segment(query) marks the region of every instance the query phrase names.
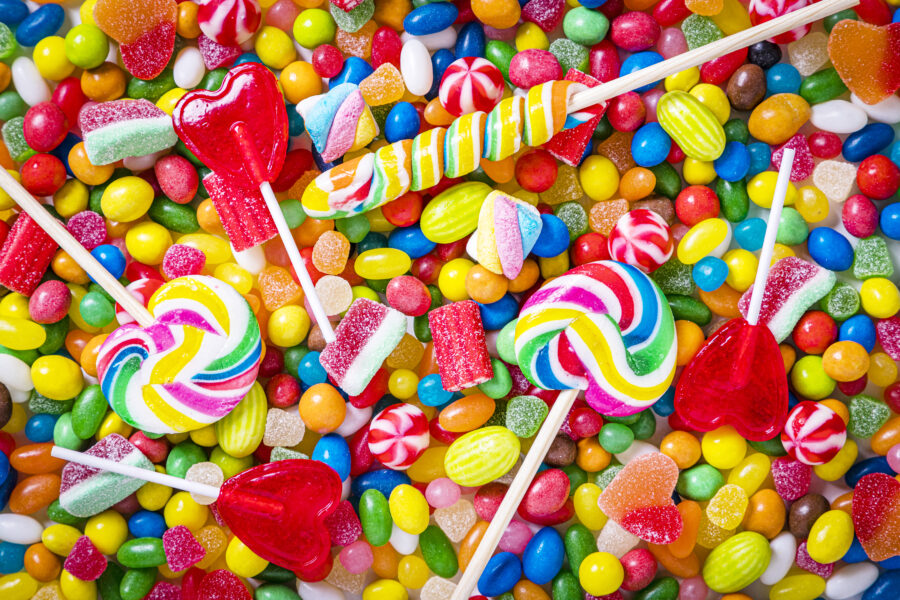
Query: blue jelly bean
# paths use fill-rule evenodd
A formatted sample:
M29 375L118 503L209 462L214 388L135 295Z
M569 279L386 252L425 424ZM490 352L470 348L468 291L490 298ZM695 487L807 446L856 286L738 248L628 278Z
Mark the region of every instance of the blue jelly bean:
M10 26L17 25L23 21L29 14L28 6L20 0L0 0L0 22Z
M252 52L246 52L238 56L233 65L232 68L241 64L250 63L263 64L261 60L258 55Z
M455 53L458 58L467 57L485 57L486 40L484 30L482 24L477 21L471 21L463 26L459 31L455 47Z
M802 78L796 67L787 63L780 63L771 67L766 73L767 95L772 95L782 93L797 93L800 88Z
M524 574L527 579L538 585L548 584L559 572L562 567L565 554L563 541L558 532L552 527L542 527L531 539L524 550L522 562Z
M478 303L483 326L486 331L500 330L508 323L517 317L519 307L517 302L511 294L507 293L498 301L488 304L484 304Z
M854 536L851 545L848 551L841 559L843 562L850 563L858 563L869 560L867 555L861 544L855 535Z
M900 240L900 203L893 203L885 206L880 214L879 225L883 234L890 239Z
M28 546L7 542L0 542L0 573L16 573L24 569L24 556Z
M418 113L413 105L408 102L399 102L389 112L385 122L385 138L390 144L405 139L412 139L418 134L420 126L420 119Z
M631 149L634 160L640 167L655 167L665 161L671 148L671 139L658 123L654 122L643 125L636 131L632 140Z
M895 570L891 571L885 571L880 574L873 585L868 588L863 594L861 600L892 600L896 598L898 589L900 589L900 570ZM895 14L895 20L900 12Z
M376 489L382 493L388 499L393 489L402 484L410 484L411 480L405 472L388 469L378 469L380 470L370 471L352 479L349 501L358 509L358 503L362 493L369 489ZM396 399L392 399L392 403L397 403Z
M35 414L26 421L25 434L29 441L36 443L41 443L48 442L53 440L53 433L58 417L58 416L47 414Z
M417 396L422 403L428 406L442 406L452 399L453 393L445 390L442 385L442 381L439 374L434 373L426 376L419 380L417 387Z
M606 0L579 0L579 4L584 7L593 9L598 8L604 4L605 4Z
M433 82L432 87L426 95L426 98L430 100L438 96L440 84L445 71L457 58L452 51L445 49L438 49L431 57L433 76Z
M458 8L450 2L434 2L418 7L404 17L404 29L408 34L418 36L431 34L439 32L453 25L458 16Z
M569 232L565 223L560 219L554 215L550 214L541 214L542 228L539 236L531 252L539 257L548 258L556 257L568 248L569 240Z
M341 70L336 76L330 79L329 84L330 89L342 83L353 83L357 85L375 71L370 64L361 58L353 56L347 57Z
M747 149L750 154L750 167L746 177L751 177L768 169L771 162L771 149L767 144L758 142L747 145Z
M837 231L828 227L817 227L810 232L807 242L809 254L821 267L835 271L843 271L851 268L854 258L854 251L848 239Z
M389 235L388 244L390 248L398 249L404 252L413 259L419 258L434 250L437 244L425 237L419 225L412 225L412 226L394 229Z
M878 565L884 569L891 570L896 570L900 569L900 556L895 556L888 559L882 561L878 561Z
M720 178L730 182L736 182L746 177L751 165L751 157L746 145L736 141L727 142L724 152L719 158L714 161L714 169L716 173Z
M342 481L347 479L350 475L351 463L351 456L349 446L343 437L334 433L330 433L321 437L314 447L311 458L323 462L336 471Z
M789 410L791 409L799 403L799 399L789 390L788 395L788 404Z
M11 469L8 457L2 452L0 452L0 483L6 480L9 474Z
M889 465L885 456L876 456L858 462L851 466L845 475L844 480L846 484L850 489L854 488L860 479L867 475L877 473L882 473L891 475L895 474Z
M849 318L841 324L839 331L839 341L855 341L864 347L868 353L873 351L876 341L876 332L874 324L872 320L869 316L860 314Z
M894 131L891 125L883 123L872 123L851 134L845 139L842 149L843 158L851 162L859 162L872 155L876 154L890 145L894 138Z
M706 256L695 264L692 271L692 276L695 282L700 289L706 292L711 292L718 289L724 284L729 272L728 265L722 259L712 256Z
M324 368L320 362L320 353L316 351L311 351L304 355L298 363L297 371L297 375L303 384L310 386L328 381L328 375Z
M57 157L64 165L69 176L74 178L74 174L70 167L68 157L70 150L76 145L82 141L79 137L71 133L69 133L59 145L49 153Z
M762 246L765 237L766 223L762 218L752 218L746 220L735 226L733 235L738 244L744 249L753 252L759 250Z
M62 26L65 19L65 10L57 4L50 4L43 5L26 17L17 27L15 36L17 41L21 46L30 47L35 46L42 38L53 36Z
M669 387L666 391L655 404L652 405L653 412L662 417L666 417L670 415L674 412L675 387Z
M0 485L0 510L5 509L13 490L15 487L18 480L18 473L13 469L11 469L7 477Z
M108 271L117 279L121 277L124 273L126 265L126 261L123 252L117 247L110 244L103 244L90 251L91 255ZM93 276L90 281L94 281Z
M661 62L664 60L663 56L656 52L652 51L642 51L631 55L622 62L620 70L620 76L624 76ZM659 80L633 90L639 93L643 93L652 89L658 85Z
M156 512L145 510L140 510L132 515L128 520L128 528L131 534L136 538L150 537L155 538L161 538L167 529L165 518L160 514Z
M300 136L305 130L305 124L303 118L296 109L296 105L288 103L286 105L286 109L288 117L289 131L289 135L292 137Z
M509 552L502 552L495 555L490 559L478 581L478 589L481 594L487 596L499 596L511 590L520 579L522 575L522 566L517 556Z

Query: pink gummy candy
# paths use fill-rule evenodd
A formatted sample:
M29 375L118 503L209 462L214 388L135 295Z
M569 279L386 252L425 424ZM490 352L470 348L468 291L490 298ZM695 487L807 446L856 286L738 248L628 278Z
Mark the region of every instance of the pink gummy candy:
M771 470L776 491L781 498L788 501L797 500L808 492L811 481L812 467L788 457L779 457L772 462Z
M900 317L895 315L889 318L879 320L876 326L877 339L886 353L894 360L900 360Z
M429 323L433 339L435 355L444 390L454 392L477 385L493 378L493 371L486 343L485 334L478 306L474 301L462 301L436 308L428 313Z
M811 176L815 165L806 137L801 133L796 134L772 153L771 160L772 167L777 171L780 167L782 158L785 148L791 148L795 150L795 156L790 177L791 181L797 182L802 181Z
M160 581L155 584L149 593L145 596L143 600L183 600L182 589L176 585L168 582Z
M816 561L809 555L807 548L807 543L804 539L797 548L795 559L796 564L799 568L827 579L832 575L834 566L833 563L822 564Z
M358 517L355 512L352 505L349 501L344 500L340 502L334 512L325 519L324 524L328 531L333 545L338 546L346 546L356 541L362 533L362 527Z
M163 534L162 539L168 567L174 572L184 571L202 560L207 552L186 526L179 525L168 530Z
M206 262L206 256L202 251L196 248L182 244L174 244L167 249L163 259L162 266L163 273L167 279L171 280L183 276L200 274Z
M83 581L95 581L102 575L107 566L107 559L95 546L87 536L80 536L69 553L64 563L64 569L73 576Z
M89 251L104 243L108 238L104 218L97 213L89 210L85 210L70 217L66 225L67 230Z
M204 63L208 70L212 70L222 67L230 67L242 52L242 49L238 46L226 46L222 45L203 34L201 34L198 40L198 46Z

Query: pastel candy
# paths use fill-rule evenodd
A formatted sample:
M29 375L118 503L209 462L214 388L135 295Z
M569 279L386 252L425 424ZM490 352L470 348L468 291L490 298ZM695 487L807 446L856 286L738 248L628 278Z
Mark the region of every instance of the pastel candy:
M370 153L342 164L319 175L306 187L301 198L301 204L308 215L317 218L326 219L347 217L362 211L363 204L369 196L374 170L374 156Z
M444 172L447 177L456 178L470 173L477 169L480 163L485 126L485 112L474 112L454 120L448 129L444 141Z
M483 266L492 272L503 275L509 279L515 279L521 271L524 262L538 238L542 229L540 214L536 208L523 201L495 190L486 197L479 214L478 228L469 241L469 253Z
M371 112L365 102L357 85L350 83L344 83L336 86L323 95L316 98L315 103L302 103L296 108L304 118L305 127L313 142L325 162L331 162L351 151L364 147L378 134L378 129ZM309 110L304 109L311 104Z
M373 169L374 173L369 195L364 204L363 210L370 210L398 198L409 191L412 181L411 165L412 141L407 139L380 148L375 152Z

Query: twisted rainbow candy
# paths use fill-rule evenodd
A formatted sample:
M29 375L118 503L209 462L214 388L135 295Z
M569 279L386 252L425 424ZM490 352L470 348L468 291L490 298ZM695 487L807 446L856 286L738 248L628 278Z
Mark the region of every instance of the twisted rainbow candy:
M408 191L419 191L436 185L444 175L456 179L477 170L481 160L500 161L515 154L523 145L538 146L545 143L564 128L579 125L581 120L567 115L567 106L571 95L585 87L572 81L553 81L536 86L528 91L525 97L513 96L502 100L490 113L474 112L455 119L448 128L437 127L419 134L412 140L401 140L337 166L321 174L307 186L301 199L303 207L309 216L324 219L343 218L371 210L399 197ZM309 112L316 111L317 103Z
M511 280L516 278L520 273L526 258L534 246L542 230L542 222L540 212L530 204L497 190L493 190L486 197L481 207L477 228L467 244L467 252L484 267L494 273L503 275Z
M673 315L664 296L649 277L634 267L613 261L599 261L579 266L549 282L532 295L524 305L515 329L515 351L519 366L530 381L544 389L585 389L588 404L603 415L628 416L649 407L665 393L674 377L677 347Z
M114 411L127 423L147 432L161 434L178 433L199 429L224 417L243 399L255 381L261 358L261 336L257 320L243 297L229 285L211 277L190 276L176 279L164 285L151 296L148 308L155 318L154 324L144 329L134 324L126 324L114 331L104 342L99 351L98 370L102 390Z

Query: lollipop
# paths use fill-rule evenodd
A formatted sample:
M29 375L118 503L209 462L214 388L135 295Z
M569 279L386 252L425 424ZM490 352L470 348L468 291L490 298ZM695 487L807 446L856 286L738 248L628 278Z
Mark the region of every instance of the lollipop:
M251 37L259 27L261 19L261 8L257 0L207 0L200 3L197 15L198 24L200 29L207 37L224 46L233 46L240 45Z
M781 441L788 454L802 463L813 466L827 463L835 456L845 444L847 436L846 425L839 415L824 404L808 401L804 401L796 405L789 414L781 434Z

